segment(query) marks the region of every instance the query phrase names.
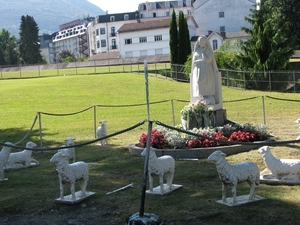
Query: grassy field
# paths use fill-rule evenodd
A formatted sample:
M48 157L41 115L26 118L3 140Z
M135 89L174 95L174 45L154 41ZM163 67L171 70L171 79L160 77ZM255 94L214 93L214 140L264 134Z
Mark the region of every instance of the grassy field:
M15 143L23 138L32 124L36 115L40 112L43 132L43 147L57 147L64 144L64 139L70 136L76 138L76 144L94 140L94 107L82 113L66 116L51 116L44 113L65 114L78 112L91 106L100 105L104 107L96 107L97 121L107 120L108 134L120 131L147 119L147 106L129 106L146 102L145 81L143 74L118 74L74 76L61 76L36 79L22 79L0 80L1 111L0 142L8 141ZM221 184L214 164L203 158L196 161L176 161L176 170L174 183L183 185L183 188L167 196L146 196L145 212L150 212L160 216L168 224L297 224L299 220L299 186L287 186L283 185L273 186L262 184L255 190L257 194L268 199L239 207L227 207L214 202L221 198ZM90 179L87 190L96 192L95 196L85 200L85 204L98 209L105 208L109 213L100 216L114 217L112 224L122 224L127 216L139 210L144 158L133 156L128 153L128 145L137 141L142 132L147 132L147 123L133 130L110 138L108 146L98 146L94 143L75 148L77 160L98 163L90 165ZM53 201L59 196L58 180L55 170L55 166L48 161L54 153L53 151L33 152L33 157L40 162L41 166L20 170L9 171L4 174L9 180L0 184L1 191L0 200L0 215L6 216L13 213L30 214L42 214L51 212L58 215L73 209L71 206L58 204ZM298 128L294 121L299 117L299 94L270 92L246 91L223 87L223 99L228 119L241 123L259 124L264 122L264 117L270 132L281 141L295 139L299 134ZM189 84L149 76L150 102L168 100L162 103L150 105L150 119L172 125L172 102L174 103L175 123L179 124L179 112L186 103L178 100L189 100ZM261 156L254 150L249 152L227 157L228 161L232 163L249 160L257 163L262 171L265 167ZM288 146L275 146L272 153L279 158L299 158L299 146L296 144ZM23 146L28 141L40 142L38 121L30 136L18 145ZM134 182L133 188L106 197L106 193ZM247 184L239 184L237 195L249 194L249 188ZM118 105L128 107L109 107ZM263 115L263 105L266 111ZM250 98L250 100L236 101ZM69 187L65 190L69 193Z

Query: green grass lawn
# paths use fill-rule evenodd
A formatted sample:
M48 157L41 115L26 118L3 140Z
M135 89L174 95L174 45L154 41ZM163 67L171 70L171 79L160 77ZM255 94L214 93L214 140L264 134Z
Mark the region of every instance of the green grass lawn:
M0 143L8 141L15 143L23 138L32 124L36 115L40 112L43 132L43 147L57 147L64 144L64 139L70 136L76 138L75 143L83 143L94 139L94 107L82 113L67 116L51 116L43 113L66 114L78 112L91 106L102 105L95 107L97 122L107 119L108 133L120 131L147 119L147 109L145 105L140 106L112 107L146 103L145 80L143 74L129 74L119 73L114 74L66 76L51 77L36 79L22 79L0 80L1 107L0 112ZM167 196L146 196L145 211L157 214L169 224L230 224L292 224L299 219L300 186L273 186L262 184L255 190L257 194L268 199L239 207L227 207L214 202L221 198L221 184L214 164L204 159L196 161L176 161L176 170L174 183L183 185L183 188ZM76 159L88 162L98 162L90 167L90 180L88 184L88 191L95 191L96 195L84 201L89 206L100 207L104 205L112 212L118 212L114 217L115 222L124 222L127 216L139 210L144 158L133 156L128 153L128 145L137 141L142 132L147 132L147 123L133 130L110 138L108 146L98 146L91 144L76 148ZM11 213L34 214L45 213L60 208L60 213L70 210L69 206L59 205L53 202L59 195L58 177L55 173L55 165L49 163L54 151L33 152L33 157L40 162L41 166L20 170L9 171L4 174L9 180L1 183L0 214L7 215ZM256 124L263 123L263 98L265 110L265 118L271 134L277 136L279 140L294 140L298 135L298 127L294 122L299 116L299 102L286 100L299 100L299 93L266 92L232 89L223 86L223 99L228 119L241 123L249 123ZM172 106L173 101L176 125L180 123L180 110L188 103L177 100L189 100L189 84L150 76L149 81L150 102L169 100L162 103L150 105L150 119L173 125ZM254 150L249 152L227 157L228 161L232 163L250 160L257 163L262 171L265 167L261 156ZM300 158L297 144L289 146L275 146L272 153L279 158ZM19 145L23 147L28 140L39 143L39 121L36 122L32 134ZM134 187L110 196L105 193L134 182ZM237 195L249 194L248 184L239 184ZM217 216L204 218L200 215L216 214ZM255 97L251 100L233 101ZM69 186L65 189L69 194Z

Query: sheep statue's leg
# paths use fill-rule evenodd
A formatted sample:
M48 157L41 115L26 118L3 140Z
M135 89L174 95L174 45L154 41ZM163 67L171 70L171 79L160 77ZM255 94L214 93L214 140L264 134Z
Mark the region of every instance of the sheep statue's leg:
M82 181L80 181L81 191L81 196L84 197L86 196L86 192L87 180L86 179Z
M236 190L237 184L233 184L232 189L233 203L236 203L237 201L236 194Z
M173 187L172 186L173 182L174 174L173 172L169 172L167 178L167 182L169 190L172 190Z
M76 200L75 191L75 182L71 182L71 188L70 186L71 190L72 200L75 201Z
M164 187L163 176L161 173L159 176L160 189L161 193L164 193Z
M254 200L255 198L255 188L256 186L254 182L250 184L250 189L249 200Z
M64 185L61 180L62 179L59 180L60 186L60 199L63 200L64 198Z
M228 202L226 200L227 184L222 183L222 202L224 203Z
M150 172L149 175L149 188L150 192L153 192L153 178Z

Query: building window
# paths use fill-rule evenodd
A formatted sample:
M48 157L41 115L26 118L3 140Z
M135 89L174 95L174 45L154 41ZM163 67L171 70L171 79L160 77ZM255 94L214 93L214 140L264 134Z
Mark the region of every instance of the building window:
M225 16L224 12L219 12L219 18L224 18Z
M101 42L97 41L97 48L100 48L100 43Z
M170 8L170 3L171 2L167 1L165 3L165 8Z
M106 47L106 41L107 40L103 39L101 41L101 47Z
M147 42L147 37L140 37L139 40L140 43Z
M169 17L170 16L170 12L168 10L166 13L166 17Z
M143 14L140 14L140 18L142 19L143 18Z
M153 18L156 17L156 12L153 12Z
M132 39L125 39L125 44L132 44Z
M111 35L112 37L116 36L115 27L111 27Z
M127 14L124 15L124 20L129 20L129 15Z
M116 40L117 39L112 39L112 49L117 49Z
M96 29L96 36L99 36L99 29Z
M213 50L217 50L218 48L218 41L217 40L213 40Z
M100 28L100 34L105 34L105 28Z
M162 35L156 35L155 37L154 35L154 40L157 41L162 41Z
M111 16L110 18L110 22L114 22L115 20L115 16Z
M225 32L225 26L221 26L220 28L220 32Z
M183 1L178 1L178 7L183 7Z

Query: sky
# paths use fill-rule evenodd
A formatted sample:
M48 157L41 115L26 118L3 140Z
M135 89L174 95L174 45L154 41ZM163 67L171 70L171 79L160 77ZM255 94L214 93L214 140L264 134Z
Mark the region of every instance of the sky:
M144 3L148 0L130 0L126 1L122 0L87 0L90 2L96 5L102 9L104 11L108 11L109 14L115 13L132 12L138 10L138 6L140 3Z

